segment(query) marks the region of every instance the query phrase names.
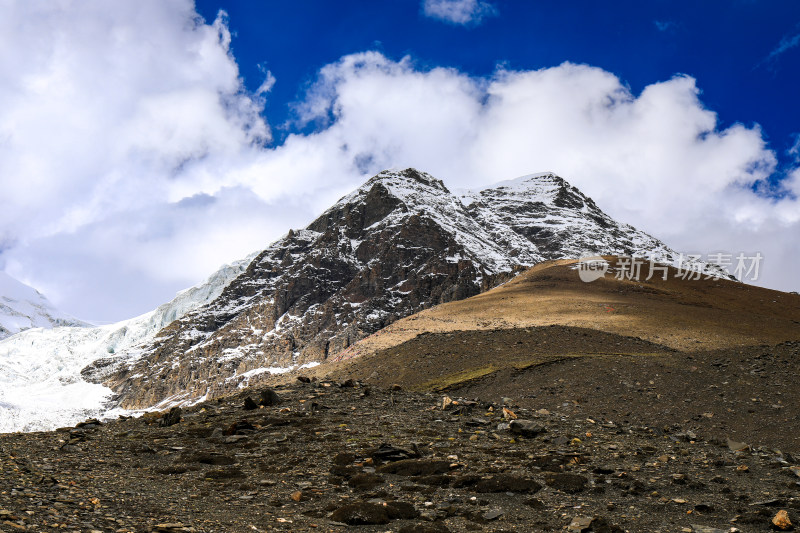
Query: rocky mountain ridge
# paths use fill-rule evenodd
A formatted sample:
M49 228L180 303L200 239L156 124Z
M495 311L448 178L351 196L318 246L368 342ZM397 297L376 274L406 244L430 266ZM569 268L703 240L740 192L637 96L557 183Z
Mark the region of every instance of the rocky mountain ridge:
M218 396L247 385L249 378L276 368L322 361L396 320L437 304L467 298L512 278L519 270L550 258L608 254L646 256L663 263L674 263L679 255L658 240L630 226L617 223L578 190L553 173L531 175L476 192L451 193L440 180L414 169L383 171L330 208L306 228L290 232L254 258L245 271L226 287L217 299L183 316L162 330L151 344L133 354L105 358L85 369L83 378L104 383L116 391L119 404L126 408L164 406Z

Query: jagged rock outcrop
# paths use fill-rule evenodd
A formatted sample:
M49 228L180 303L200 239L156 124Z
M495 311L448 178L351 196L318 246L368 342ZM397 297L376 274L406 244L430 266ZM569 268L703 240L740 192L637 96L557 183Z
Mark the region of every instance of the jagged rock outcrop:
M191 401L224 393L271 369L321 361L398 319L439 303L470 297L512 277L517 270L551 258L601 254L648 255L670 263L676 254L658 240L627 225L618 224L579 191L552 173L528 176L478 192L451 193L442 182L425 173L408 169L382 172L333 206L305 229L290 232L254 258L244 273L232 281L214 301L180 318L162 330L150 345L128 357L121 356L98 362L83 371L86 378L104 382L116 391L121 407L132 408Z

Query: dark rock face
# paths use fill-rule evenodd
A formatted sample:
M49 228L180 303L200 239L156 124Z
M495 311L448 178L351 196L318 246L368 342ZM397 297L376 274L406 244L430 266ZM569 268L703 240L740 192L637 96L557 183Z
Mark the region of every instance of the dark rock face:
M457 196L430 175L409 169L382 172L333 206L303 230L292 231L258 255L242 275L233 280L216 300L165 327L149 347L95 375L117 392L121 407L137 408L216 397L248 384L267 369L322 361L398 319L437 304L473 296L511 278L520 269L553 257L577 257L585 253L651 253L666 258L673 252L648 235L614 222L576 189L552 174L522 178L496 188ZM90 366L83 375L91 380L93 372Z

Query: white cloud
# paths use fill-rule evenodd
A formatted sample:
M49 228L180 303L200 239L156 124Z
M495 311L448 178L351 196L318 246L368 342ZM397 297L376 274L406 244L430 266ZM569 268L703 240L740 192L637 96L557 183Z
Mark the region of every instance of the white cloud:
M346 146L349 157L370 161L369 171L384 167L411 165L426 169L454 186L475 186L539 170L555 170L590 195L611 214L655 234L677 248L707 252L728 249L732 252L760 251L766 255L764 284L786 289L798 286L789 264L769 259L789 255L800 261L797 246L799 203L791 196L778 201L755 194L751 186L773 174L777 162L757 126L750 128L737 124L719 131L716 115L701 103L695 80L684 75L650 85L636 96L612 73L584 65L566 64L536 71L499 71L490 79L474 79L451 69L417 70L409 59L394 62L375 52L351 55L324 69L303 108L305 120L333 120L326 130L303 141Z
M790 36L784 36L779 43L770 53L767 60L775 60L782 54L786 52L791 49L795 48L800 45L800 33Z
M170 276L177 287L198 275L192 264L164 253L165 265L156 265L157 254L132 247L125 239L149 240L148 230L177 239L181 233L170 228L156 228L151 215L167 216L178 211L176 200L200 192L189 169L201 165L237 160L259 151L260 143L269 137L269 129L260 115L263 97L244 94L235 59L229 54L230 34L222 16L208 25L198 19L191 0L168 2L148 0L123 2L6 2L0 25L0 190L4 200L0 215L0 239L14 246L3 254L3 262L20 277L48 290L62 262L83 253L77 264L105 264L110 271L98 277L95 292L115 293L119 300L138 295L137 289L124 291L124 279L111 280L135 261L152 262L148 267L137 266L138 277L131 285L143 285L154 276ZM81 298L73 287L90 284L88 276L74 273L54 290L69 307ZM73 239L76 249L54 252L47 246ZM80 305L73 308L82 315L101 315L100 308Z
M759 129L737 125L718 131L716 116L700 102L695 80L686 76L655 83L633 95L617 77L600 69L571 63L536 71L499 71L488 79L470 77L453 69L419 70L409 58L395 62L374 51L351 55L321 69L318 81L296 108L301 119L321 125L316 133L289 136L279 147L264 148L270 130L259 114L274 78L266 72L264 89L250 96L243 91L223 17L209 25L198 22L191 2L152 2L17 3L0 22L0 187L4 204L0 214L0 260L8 273L34 285L68 312L89 320L116 320L153 308L179 289L201 280L218 266L265 246L290 228L303 226L339 197L382 168L413 166L429 171L453 187L481 185L541 170L555 170L595 199L610 214L650 232L681 250L763 252L766 285L797 290L793 265L800 261L799 169L782 185L796 194L775 201L755 194L750 185L768 176L777 164Z
M497 15L497 8L491 3L479 0L424 0L422 8L425 16L444 21L452 24L461 25L466 25L479 24L486 17Z

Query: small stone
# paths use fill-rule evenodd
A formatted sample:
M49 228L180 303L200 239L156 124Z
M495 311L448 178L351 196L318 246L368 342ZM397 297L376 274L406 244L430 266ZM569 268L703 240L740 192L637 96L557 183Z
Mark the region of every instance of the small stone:
M506 474L499 474L489 478L482 479L474 485L474 491L481 493L497 493L504 492L527 493L531 494L539 491L542 487L539 483L532 479L514 475Z
M416 509L413 504L406 502L392 501L386 503L384 506L390 519L413 519L418 517L420 513Z
M697 441L697 436L694 432L690 431L682 431L684 432L679 432L674 435L674 439L688 442Z
M361 473L353 476L348 482L349 486L357 489L368 490L384 483L384 479L380 475L369 473Z
M499 518L504 515L504 511L497 509L492 509L482 514L482 518L488 521L495 520Z
M737 465L736 471L741 473L745 473L749 472L749 467L746 465L739 465L738 467Z
M356 458L356 455L346 452L339 452L333 459L333 463L336 465L343 466L348 465L354 462Z
M574 517L566 530L571 533L581 533L589 531L592 525L593 519L592 517Z
M441 408L443 410L445 410L453 404L453 400L448 396L444 396L442 399Z
M792 529L792 524L789 518L788 514L786 510L781 510L772 518L772 525L777 529L783 531Z
M90 429L102 425L102 422L95 418L91 418L79 423L74 427L79 428L85 428Z
M297 377L297 381L301 383L310 383L311 381L311 379L309 377L300 375L302 376L300 376Z
M531 438L543 433L546 432L546 428L532 421L523 419L518 419L510 421L509 425L509 430L512 434L516 434L525 437Z
M235 422L226 428L222 433L226 436L243 435L249 432L253 432L256 428L247 420L240 420Z
M443 460L413 459L407 459L405 460L396 461L380 466L377 470L378 473L384 473L408 476L430 475L446 473L450 471L450 462Z
M290 498L294 501L299 503L302 499L303 495L302 491L296 491L291 493Z
M514 412L509 409L505 407L503 407L502 411L503 415L506 420L514 420L518 419L518 417Z
M732 451L744 451L750 448L748 444L741 442L734 441L730 439L727 439L727 444L728 448Z
M258 404L249 396L245 398L243 408L246 410L251 410L258 409Z
M757 506L776 507L783 506L786 502L782 499L774 498L767 500L763 500L751 503L751 506Z
M378 525L388 523L390 519L387 510L384 506L365 502L359 502L345 505L334 511L331 516L332 521L341 522L350 525Z
M728 533L728 530L721 529L697 524L691 524L691 531L694 533Z
M545 477L545 483L554 489L569 493L576 493L582 491L589 480L585 477L577 474L567 473L558 473L548 472Z
M407 451L407 450L390 445L386 443L382 443L379 447L370 451L369 454L372 459L379 462L396 461L415 458L421 455L415 446L414 452Z
M676 474L672 474L671 479L672 477L672 482L676 484L686 484L687 480L687 476L685 474L679 473L674 473Z
M181 420L182 411L181 408L176 406L172 408L169 412L163 415L159 422L159 426L164 427L168 427L176 424L180 422Z
M391 390L396 392L402 390L402 386L398 384L394 384L391 386Z
M281 398L272 388L267 388L262 390L260 394L261 400L259 405L268 406L273 406L281 403Z

